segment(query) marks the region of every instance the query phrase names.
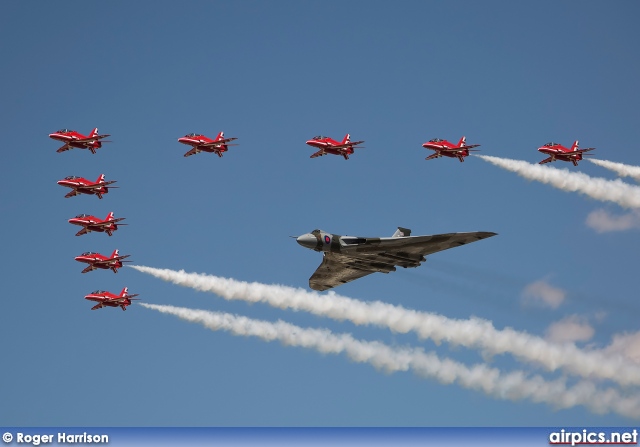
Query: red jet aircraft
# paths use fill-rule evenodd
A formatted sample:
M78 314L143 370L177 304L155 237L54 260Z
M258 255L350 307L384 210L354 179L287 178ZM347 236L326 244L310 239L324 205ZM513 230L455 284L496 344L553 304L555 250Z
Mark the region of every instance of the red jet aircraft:
M96 149L101 148L103 143L108 141L99 141L109 136L108 134L102 135L98 135L98 128L94 128L88 137L75 131L67 129L62 129L50 134L49 137L55 140L64 142L65 144L57 150L58 153L66 151L73 148L88 149L94 154L96 153Z
M578 166L578 161L583 159L583 153L594 150L595 148L578 149L578 140L576 140L570 149L563 146L557 143L551 142L537 149L541 152L550 156L538 163L543 164L558 160L572 162L574 166ZM586 155L592 155L591 153Z
M425 158L427 160L438 158L444 156L454 158L458 158L460 162L464 162L464 157L468 156L471 149L481 145L466 145L466 138L464 135L459 141L457 146L446 140L435 138L423 144L422 147L435 151L435 153Z
M214 141L204 135L192 133L178 139L178 142L192 146L191 150L184 154L184 157L188 157L202 151L211 153L215 153L220 157L222 157L224 152L228 151L228 146L232 146L237 144L227 144L228 142L236 140L238 138L224 138L224 132L220 132Z
M110 269L115 273L117 273L117 269L122 267L124 262L128 262L130 261L121 261L131 255L119 256L119 252L117 248L111 255L110 258L95 252L86 252L74 258L77 261L89 264L82 272L83 274L99 268L104 269Z
M119 295L115 295L107 291L97 290L85 296L85 299L99 303L90 309L93 310L99 309L105 307L121 307L124 312L127 306L131 305L133 300L140 300L133 297L140 295L138 294L128 294L128 288L124 287Z
M57 182L59 185L72 188L72 191L65 195L65 198L73 197L79 194L90 194L97 195L100 200L103 194L107 194L110 188L119 188L115 186L106 187L116 182L114 181L104 182L105 175L101 174L95 182L93 182L84 178L76 176L69 176L64 179Z
M91 215L84 214L80 214L75 217L68 220L69 223L83 227L75 236L80 236L93 231L98 232L105 232L110 236L112 236L113 232L117 230L119 225L128 225L126 224L116 224L126 218L114 218L114 213L110 212L104 220Z
M354 153L354 150L357 145L364 143L364 141L350 142L350 134L347 134L341 142L336 141L329 137L323 136L316 136L306 142L306 144L319 149L320 150L313 154L309 158L314 158L328 154L342 155L347 160L349 159L349 155Z

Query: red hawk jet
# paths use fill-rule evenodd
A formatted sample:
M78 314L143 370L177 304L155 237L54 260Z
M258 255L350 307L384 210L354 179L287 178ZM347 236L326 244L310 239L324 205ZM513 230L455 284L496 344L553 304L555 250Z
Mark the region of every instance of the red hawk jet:
M79 256L75 257L75 261L83 262L89 264L81 273L86 273L92 271L98 268L105 269L110 269L115 273L117 273L117 269L121 268L124 262L131 262L122 260L131 256L129 255L119 256L119 252L116 248L109 258L103 255L95 252L87 252L83 253Z
M96 149L101 148L103 143L108 141L99 141L109 136L108 134L102 135L98 135L98 128L94 128L88 136L83 135L75 131L67 129L62 129L50 134L49 137L55 140L64 142L65 144L57 150L58 153L66 151L73 148L88 149L94 154L96 153Z
M426 160L438 158L444 156L452 158L458 158L460 162L464 162L464 157L469 156L469 152L474 148L481 145L466 145L466 138L464 135L456 145L446 140L435 138L423 144L422 147L435 151L435 153L427 157Z
M309 158L314 158L328 154L340 155L344 157L345 161L349 159L349 155L354 153L354 150L357 145L364 143L363 141L350 142L350 134L346 134L341 143L329 137L323 136L316 136L306 142L306 144L319 149L316 153L312 154Z
M84 178L76 176L69 176L57 182L59 185L72 188L72 191L65 195L65 198L73 197L79 194L84 194L97 195L100 200L103 194L107 194L110 188L119 188L115 186L109 186L117 181L104 181L105 175L101 174L95 182L93 182Z
M237 144L227 144L228 142L236 140L238 138L224 138L224 132L220 132L217 137L213 140L203 135L192 133L178 139L178 142L192 146L191 150L184 154L184 157L188 157L202 151L211 153L215 153L220 157L222 157L224 152L228 151L228 146L232 146Z
M85 296L85 299L92 301L98 302L91 310L99 309L105 307L121 307L124 312L127 306L131 305L133 300L140 300L133 297L140 295L138 294L128 294L128 288L124 287L119 295L115 295L107 291L97 290Z
M558 160L572 162L574 166L578 166L578 161L583 159L583 153L594 150L595 148L578 149L579 140L576 140L570 149L563 146L557 143L551 142L537 149L541 152L550 156L538 163L543 164ZM591 153L586 155L592 155Z
M93 231L96 232L106 232L110 237L114 233L112 232L117 230L119 225L128 225L126 224L116 224L126 218L114 218L114 213L110 212L104 220L91 215L84 214L80 214L68 220L69 223L83 227L75 236L80 236Z

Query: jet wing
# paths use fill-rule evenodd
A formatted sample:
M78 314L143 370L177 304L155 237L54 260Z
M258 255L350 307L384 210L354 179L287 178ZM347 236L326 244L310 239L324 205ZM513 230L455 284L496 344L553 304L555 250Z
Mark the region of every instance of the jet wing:
M55 152L59 153L70 150L72 148L68 145L65 145L61 147Z
M91 142L105 138L110 136L110 134L106 134L102 135L98 135L90 138L79 139L73 141L75 142L82 143L88 142Z
M429 160L441 157L441 155L437 152L425 158L425 160Z
M439 150L440 152L455 153L472 149L479 146L480 145L466 145L468 146L464 146L452 148L444 148Z
M130 255L122 255L124 256L119 256L111 258L99 260L96 260L92 262L93 266L104 265L108 265L115 262L120 261L126 258L130 257Z
M209 143L205 143L198 145L200 146L209 147L222 145L228 142L233 141L238 139L236 138L229 138L227 139L219 140Z
M579 149L571 152L569 152L569 154L574 153L582 153L591 151L595 149L596 148L587 148L583 149Z
M322 150L320 150L310 156L310 158L315 158L326 155L326 153Z
M543 164L548 163L553 161L553 157L549 157L539 162L539 164Z
M324 256L321 264L310 278L309 283L310 288L319 291L327 290L370 274L377 270L368 270L362 267L356 266L351 258L337 253L326 252Z
M197 153L199 151L195 148L197 147L194 147L186 153L185 152L184 157L188 157Z
M330 147L334 149L342 149L355 146L359 144L360 144L364 143L364 139L363 141L349 142L349 143L331 146Z

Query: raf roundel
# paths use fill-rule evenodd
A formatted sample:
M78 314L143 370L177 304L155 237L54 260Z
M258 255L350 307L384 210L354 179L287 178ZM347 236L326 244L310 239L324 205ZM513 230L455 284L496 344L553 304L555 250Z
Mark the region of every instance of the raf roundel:
M330 244L331 240L329 236L325 235L324 240L326 244Z

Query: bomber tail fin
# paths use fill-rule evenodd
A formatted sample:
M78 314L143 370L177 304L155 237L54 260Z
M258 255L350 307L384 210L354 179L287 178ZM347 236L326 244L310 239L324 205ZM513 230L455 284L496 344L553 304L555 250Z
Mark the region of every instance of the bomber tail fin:
M407 228L399 227L398 228L396 231L396 232L391 236L395 238L398 237L406 237L410 236L411 232L411 230Z

